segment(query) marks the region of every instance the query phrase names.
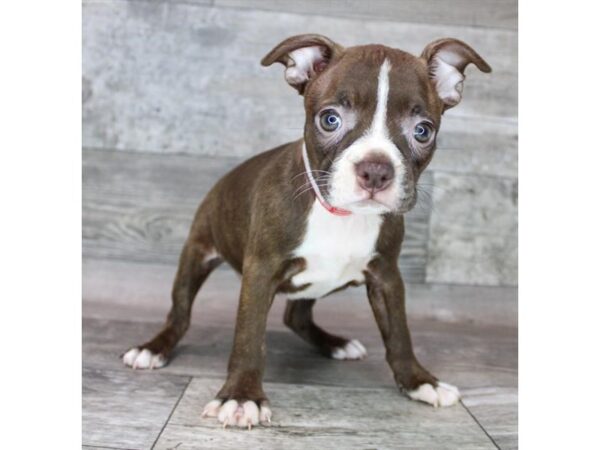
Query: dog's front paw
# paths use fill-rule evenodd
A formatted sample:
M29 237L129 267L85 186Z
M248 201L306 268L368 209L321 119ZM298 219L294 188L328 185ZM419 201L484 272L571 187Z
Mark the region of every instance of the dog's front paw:
M343 346L334 348L331 354L332 359L345 360L359 360L364 359L367 355L366 349L361 342L355 339L352 339Z
M456 403L460 400L460 394L458 388L449 384L441 382L437 382L437 386L427 383L422 384L416 389L405 392L411 399L421 401L433 405L434 407L445 406L450 406Z
M135 347L123 354L122 359L124 364L134 369L154 369L162 367L167 363L167 358L160 354L156 354L147 349Z
M272 413L266 401L260 402L260 404L250 400L242 402L232 399L224 401L220 399L215 399L208 403L205 407L202 413L202 417L215 417L223 424L223 428L230 426L236 426L246 428L249 430L254 426L260 423L265 424L270 424Z

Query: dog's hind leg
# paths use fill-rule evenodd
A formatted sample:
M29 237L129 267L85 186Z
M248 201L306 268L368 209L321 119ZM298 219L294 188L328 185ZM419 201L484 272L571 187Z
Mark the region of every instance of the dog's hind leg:
M172 291L172 306L167 318L166 323L160 332L151 340L138 347L131 348L122 357L124 363L135 369L149 369L161 367L165 365L173 348L186 332L189 326L193 301L198 291L211 272L223 261L216 252L209 234L196 231L198 227L194 227L184 246L180 258L179 264ZM208 226L202 228L208 231Z
M305 300L288 300L284 316L284 323L300 337L317 348L319 352L326 356L334 359L347 360L352 360L363 359L367 354L365 347L359 341L354 339L350 339L330 334L315 324L312 313L312 309L315 303L315 299L307 299Z

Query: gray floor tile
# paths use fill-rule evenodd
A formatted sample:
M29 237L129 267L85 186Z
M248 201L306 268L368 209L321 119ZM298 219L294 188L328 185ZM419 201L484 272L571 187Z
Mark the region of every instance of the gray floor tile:
M97 318L85 318L83 346L86 386L99 386L83 396L88 416L84 429L85 443L123 445L132 441L146 443L167 415L188 376L196 376L195 384L204 390L195 407L199 409L217 391L224 379L233 333L233 312L228 309L209 308L204 318L194 324L176 351L173 359L165 368L148 373L135 372L122 365L118 355L130 346L144 341L160 328L160 323L144 321L120 321ZM411 324L416 352L422 363L443 380L457 385L463 393L465 404L490 435L507 448L516 445L517 335L515 328L486 326L463 323L447 323L429 320L413 320ZM319 317L323 327L360 339L370 351L366 360L354 362L335 361L324 358L283 327L278 316L267 333L268 361L265 379L274 390L271 401L279 403L280 417L289 419L288 399L276 400L284 382L293 385L295 390L325 389L326 395L331 395L341 388L350 391L384 391L385 400L378 408L408 407L412 415L413 404L405 400L396 389L386 363L379 335L371 318L359 310L342 316L333 309L322 308ZM343 429L339 430L332 424L341 417L332 412L327 430L313 431L286 422L271 434L275 448L286 436L305 436L307 445L325 445L339 433L346 439L347 446L385 448L391 444L383 433L350 435ZM170 424L161 438L160 448L193 442L195 446L234 445L235 439L208 425L194 429L196 416L191 412L177 412L178 419ZM146 412L161 408L158 421L146 422ZM466 439L461 448L476 448L477 444ZM306 414L320 414L319 409L309 412L315 405L306 405ZM162 383L173 388L159 388L159 395L150 395ZM142 424L130 425L132 418L140 419ZM125 433L115 433L119 426L124 427ZM248 438L251 442L265 430ZM403 440L400 445L411 446Z
M429 321L412 321L412 332L415 351L423 364L439 377L462 388L498 386L516 386L517 371L516 362L517 335L510 329L478 328L461 324L446 324ZM267 381L365 387L389 387L394 386L390 371L385 361L383 345L375 325L365 327L329 326L331 319L319 321L327 329L349 337L361 339L370 354L366 360L350 362L326 359L289 331L281 329L272 329L267 332L268 355L266 377ZM228 327L193 326L177 348L169 365L156 373L198 376L222 379L226 371L226 365L232 343L233 322ZM84 366L92 368L99 368L128 372L119 359L119 355L131 346L144 342L160 329L161 323L107 321L87 318L84 322Z
M135 449L147 449L152 446L189 381L190 378L158 373L131 372L123 373L108 370L84 368L83 375L83 445Z
M436 409L410 401L402 397L393 389L364 389L349 387L312 386L269 383L264 388L269 393L274 412L272 427L258 427L249 432L245 430L223 430L215 419L201 419L199 413L204 404L210 400L220 385L213 381L194 379L190 385L155 447L163 450L179 444L178 449L211 448L311 449L316 448L379 448L476 449L494 448L490 440L461 405L445 409Z
M464 398L463 403L500 448L505 450L518 448L518 393L516 387L487 387L489 388L469 389L463 392Z

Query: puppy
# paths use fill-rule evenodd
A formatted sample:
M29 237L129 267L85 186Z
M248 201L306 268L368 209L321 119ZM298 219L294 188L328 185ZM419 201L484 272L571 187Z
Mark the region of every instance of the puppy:
M134 369L153 369L165 365L174 347L189 327L192 304L199 289L214 268L224 260L243 276L233 346L229 361L227 379L215 399L207 404L202 415L216 418L225 425L248 427L271 420L271 410L262 386L266 355L265 334L268 311L277 292L288 297L284 323L325 356L337 359L361 359L367 355L362 343L329 333L313 323L312 310L315 300L346 287L366 284L368 298L386 348L386 357L399 389L411 398L437 406L453 405L460 399L457 387L441 382L420 365L414 354L406 318L404 287L397 263L404 233L404 214L414 206L417 199L416 183L433 156L442 113L461 101L465 67L472 63L482 72L491 72L489 65L468 45L456 39L441 39L428 44L419 57L378 44L345 48L322 35L310 34L287 38L262 59L264 67L279 62L285 67L285 80L303 96L306 118L303 138L257 155L229 172L213 187L199 207L183 249L172 292L172 306L163 329L153 339L124 353L123 362Z

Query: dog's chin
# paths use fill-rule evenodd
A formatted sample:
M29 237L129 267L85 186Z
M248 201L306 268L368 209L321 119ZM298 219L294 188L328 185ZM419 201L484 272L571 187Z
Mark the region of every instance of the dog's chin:
M376 196L371 198L366 198L361 196L357 198L338 203L332 203L335 205L352 212L352 213L362 215L379 215L393 212L397 209L398 203L391 204L387 201Z
M381 202L374 199L364 199L349 204L343 207L353 213L366 215L375 214L384 214L393 211L393 208L386 204Z
M415 196L405 199L399 200L391 204L389 202L379 199L375 196L374 198L365 198L350 202L348 202L340 206L356 214L370 215L374 214L378 215L390 213L395 214L403 214L408 212L416 205L416 198Z
M326 196L327 201L336 207L342 208L355 214L364 215L403 214L411 210L416 205L416 192L413 191L410 195L401 197L394 193L387 191L382 191L372 195L366 191L357 189L351 193L348 192L343 195L333 193Z

